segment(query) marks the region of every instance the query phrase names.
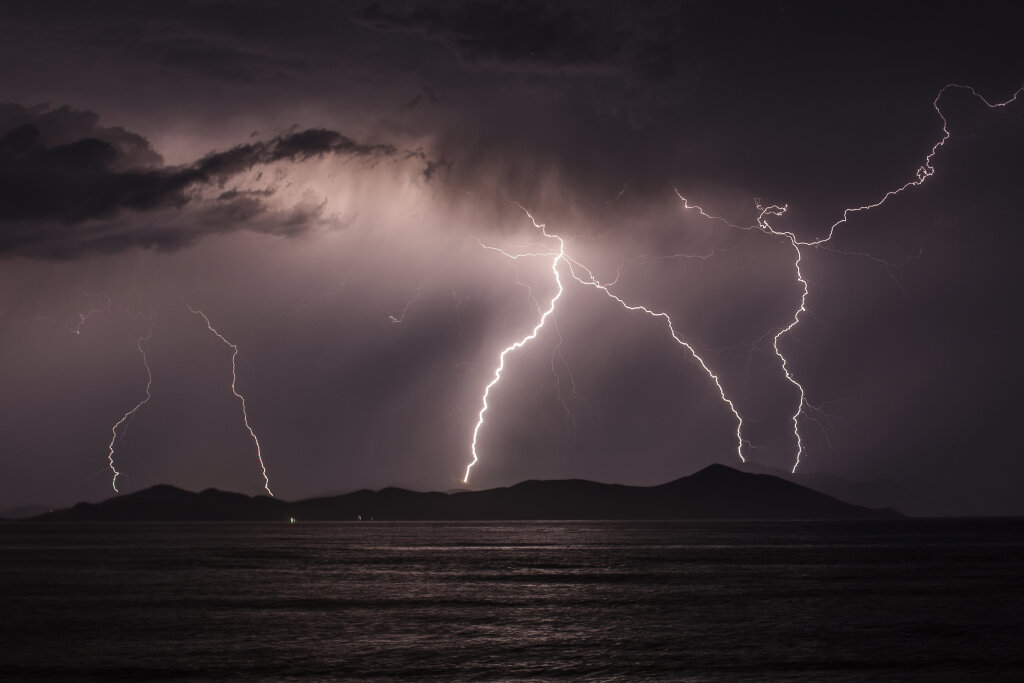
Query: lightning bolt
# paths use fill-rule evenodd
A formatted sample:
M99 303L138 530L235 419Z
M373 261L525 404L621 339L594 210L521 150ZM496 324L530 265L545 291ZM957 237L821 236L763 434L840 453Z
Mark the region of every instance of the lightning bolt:
M423 285L421 285L416 288L414 296L407 302L401 311L398 316L390 315L388 317L391 322L396 325L402 323L410 307L420 299Z
M808 314L807 303L811 288L803 273L804 247L818 248L869 258L885 265L891 277L896 265L872 255L859 252L846 252L825 246L834 238L839 228L850 221L853 215L879 208L892 198L914 187L920 186L935 174L934 158L951 137L948 120L939 104L946 92L952 89L966 90L990 109L1002 108L1015 101L1024 90L1024 85L1005 101L992 103L970 86L952 83L941 88L931 104L942 122L942 136L933 145L912 180L886 193L874 202L843 210L841 218L831 225L824 237L802 241L794 231L776 229L769 222L771 218L784 215L788 206L774 204L764 205L755 198L755 204L758 214L754 225L742 226L707 212L675 190L685 210L695 211L704 218L741 230L756 230L788 242L794 253L793 263L795 278L800 288L799 303L788 322L772 334L772 347L785 377L798 393L797 406L791 417L796 453L792 473L799 467L805 448L799 421L808 415L805 410L831 418L836 417L808 402L806 390L794 375L787 357L780 348L780 342L800 324L803 314ZM728 398L720 379L686 339L679 334L670 316L642 305L630 303L611 291L621 276L623 268L638 260L652 257L642 256L620 265L613 281L604 283L597 279L589 268L578 260L567 255L565 241L557 235L548 233L545 224L539 224L525 208L517 204L545 237L557 239L560 247L556 252L542 245L543 250L516 254L477 241L480 246L514 260L525 257L553 257L551 266L557 290L531 333L502 350L492 380L485 387L471 443L472 460L467 467L463 482L467 484L472 467L479 461L478 440L489 407L488 400L491 391L500 381L507 356L536 338L555 308L564 290L558 265L565 262L570 276L579 284L597 289L628 311L639 312L664 321L672 338L686 349L714 383L721 398L736 418L737 455L744 463L743 447L750 444L743 439L743 419L732 400ZM665 258L685 257L707 259L712 257L718 249L704 255L677 254ZM822 425L815 416L811 420Z
M570 398L580 398L575 386L575 381L570 368L561 351L564 340L556 324L553 329L558 338L558 343L554 346L550 361L550 366L554 380L556 397L565 412L567 429L571 426L574 430L577 423L568 403L562 393L562 381L558 368L559 363L569 376L570 392ZM515 262L522 258L547 257L555 256L557 254L545 245L537 243L519 245L519 249L530 249L539 248L545 251L525 251L515 254L500 248L485 244L480 239L475 239L478 245L485 250L493 251ZM543 315L543 309L533 292L532 287L527 283L521 280L518 265L515 266L516 285L525 289L529 298L533 303L539 315Z
M262 457L261 445L248 419L246 400L236 387L237 379L236 362L239 348L213 327L208 317L203 311L194 308L187 303L183 302L190 312L203 318L209 331L228 347L232 349L231 365L232 373L231 391L240 400L244 425L250 434L255 445L257 456L265 483L264 488L271 497L274 495L269 486L269 479L266 467Z
M948 121L939 104L944 94L951 89L966 90L990 109L1002 108L1016 101L1017 97L1024 91L1024 86L1018 88L1008 100L992 103L970 86L954 83L948 83L940 90L932 102L932 106L942 122L942 136L933 146L916 172L916 177L897 188L887 192L875 202L856 207L848 208L843 211L841 218L831 225L826 235L816 240L804 241L797 241L797 244L805 246L818 246L829 242L835 235L838 228L849 221L851 214L867 211L880 207L893 197L899 195L910 188L920 186L936 173L932 162L939 150L947 143L951 136L948 126Z
M685 348L713 382L722 400L729 408L736 420L737 455L741 462L746 462L743 452L743 447L747 443L742 436L743 420L733 401L728 398L718 375L712 370L689 342L679 334L671 317L666 313L653 310L645 306L629 303L611 291L610 284L601 283L593 274L590 269L575 259L569 259L569 267L571 276L579 283L599 290L626 310L633 312L641 312L651 317L663 320L671 336L677 344ZM585 277L580 277L576 272L576 267L585 273Z
M518 204L534 225L545 237L556 239L559 245L558 251L548 250L513 254L497 247L484 244L477 240L481 247L497 252L510 259L515 260L525 257L553 257L551 267L557 289L533 330L526 336L508 346L500 353L498 364L491 382L485 387L477 422L474 428L471 444L472 460L467 467L463 482L467 484L471 469L480 460L477 448L479 433L484 424L491 389L500 382L507 355L535 339L553 313L564 289L559 270L559 263L565 263L571 278L582 285L598 289L625 309L632 312L642 312L651 317L664 320L672 337L680 346L684 347L712 380L722 399L736 419L737 456L744 462L743 448L746 443L742 436L743 420L732 400L728 398L718 376L711 369L690 343L678 333L670 315L652 310L644 306L631 304L609 290L611 285L600 282L588 267L566 254L566 243L559 235L548 232L545 224L537 222L527 209ZM710 258L714 252L702 256L680 255L695 258ZM623 263L616 276L616 282L621 274ZM577 269L585 273L585 277L578 276ZM562 342L556 348L557 353Z
M146 334L138 338L137 347L146 371L147 379L145 389L145 397L126 413L111 427L112 437L108 447L108 456L109 468L112 473L112 487L115 493L119 493L116 483L121 473L116 469L114 457L115 446L118 436L118 429L150 400L152 379L151 369L148 363L148 358L143 343L151 339L156 320L154 316L150 321ZM84 323L86 316L80 321Z
M730 227L743 230L757 229L766 234L788 241L794 251L795 278L801 289L800 301L789 323L777 330L773 337L773 348L787 381L797 389L799 395L796 410L791 417L796 448L795 462L791 471L795 474L805 450L799 424L806 407L833 418L820 408L808 403L805 389L792 373L787 358L779 346L780 340L794 329L801 321L801 315L808 312L806 305L809 294L809 286L801 267L804 256L801 247L828 249L837 253L866 257L885 265L891 276L896 265L883 259L859 252L845 252L825 246L835 237L840 226L848 223L852 215L881 207L891 199L912 188L921 186L936 173L933 161L938 152L951 138L948 121L940 105L940 101L945 93L952 89L966 90L990 109L1002 108L1015 101L1024 90L1023 85L1008 100L992 103L972 87L954 83L949 83L939 90L931 105L942 122L942 136L934 144L915 174L915 178L892 190L888 191L877 200L871 203L844 209L839 220L832 224L825 235L817 239L801 240L793 231L777 230L768 223L770 216L780 217L788 210L786 205L763 205L755 198L755 205L759 213L754 226L738 226L721 217L707 213L702 207L691 203L675 189L676 196L682 201L684 210L696 211L704 218L722 223ZM910 260L921 257L920 252Z
M536 338L550 316L554 313L557 303L564 290L559 270L559 263L565 260L565 241L557 235L548 234L544 224L538 224L531 214L523 207L517 204L529 217L535 228L539 229L544 236L558 240L559 248L550 264L557 290L550 300L547 309L543 311L539 320L530 333L502 350L492 379L484 389L477 421L472 434L471 448L472 458L466 469L463 483L468 483L471 469L479 460L477 449L479 433L483 426L489 406L488 400L491 391L500 381L508 354L523 347ZM513 255L498 248L480 245L501 253L514 260L526 254ZM530 254L534 255L549 255L547 254Z
M107 303L102 307L90 310L84 313L79 313L78 315L79 321L74 327L66 326L67 330L76 336L80 336L82 328L89 318L95 315L101 314L107 311L112 307L113 303L111 298L107 296Z
M605 204L610 204L614 203L620 199L628 190L630 185L630 181L627 181L619 192L612 198L603 202Z
M760 211L757 221L762 230L771 234L785 237L793 247L795 254L794 264L796 279L800 284L801 290L800 302L789 324L777 331L773 338L773 347L787 381L797 389L799 396L796 409L791 418L797 449L794 463L791 473L795 473L800 463L804 450L803 440L800 430L799 420L807 403L805 389L796 379L790 370L788 360L779 347L779 340L799 324L801 314L806 312L806 303L809 293L809 286L803 275L801 266L803 254L793 232L777 232L769 225L766 216L782 216L785 212L787 207L774 205L763 207L757 201L756 206Z

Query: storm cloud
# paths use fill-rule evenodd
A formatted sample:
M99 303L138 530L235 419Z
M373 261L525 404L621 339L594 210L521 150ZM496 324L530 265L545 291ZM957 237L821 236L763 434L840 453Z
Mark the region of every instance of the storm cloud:
M93 251L114 252L133 247L180 248L207 234L243 229L296 236L312 225L319 212L308 206L268 220L261 220L270 211L263 200L276 192L274 182L259 190L224 190L208 201L199 191L208 187L226 188L234 179L256 167L283 162L295 163L321 156L375 159L396 156L394 146L361 144L336 131L323 129L302 130L208 154L188 165L167 167L144 137L118 128L100 128L96 113L75 111L65 107L54 110L32 110L12 104L0 106L4 118L0 125L0 252L69 258ZM190 212L187 228L178 217L160 219L143 227L123 218L125 213L152 213L164 209Z

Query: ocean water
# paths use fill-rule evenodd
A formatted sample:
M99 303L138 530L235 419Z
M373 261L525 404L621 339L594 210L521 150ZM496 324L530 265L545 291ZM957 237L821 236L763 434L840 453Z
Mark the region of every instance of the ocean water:
M217 680L319 680L882 681L1024 680L1024 520L909 520L870 523L612 522L220 524L0 524L0 680Z

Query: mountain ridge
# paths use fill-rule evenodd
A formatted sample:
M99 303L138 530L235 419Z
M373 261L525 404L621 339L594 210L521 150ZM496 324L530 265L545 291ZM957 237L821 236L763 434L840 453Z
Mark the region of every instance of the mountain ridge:
M82 503L31 518L37 521L287 521L291 518L303 521L343 521L363 519L398 521L448 521L597 519L617 520L636 519L745 519L749 520L816 519L896 519L904 516L892 508L873 509L844 502L804 486L766 474L751 474L717 463L683 478L648 487L600 483L582 479L528 480L510 486L477 491L439 492L418 492L391 486L376 491L365 489L346 494L290 502L264 495L252 496L210 488L195 493L164 483L97 503Z

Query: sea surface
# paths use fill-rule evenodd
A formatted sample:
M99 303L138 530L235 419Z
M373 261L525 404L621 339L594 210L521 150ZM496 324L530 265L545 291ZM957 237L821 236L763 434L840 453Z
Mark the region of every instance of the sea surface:
M844 523L650 522L91 524L0 523L0 680L296 680L897 681L1024 681L1024 520L1012 520L918 520Z

